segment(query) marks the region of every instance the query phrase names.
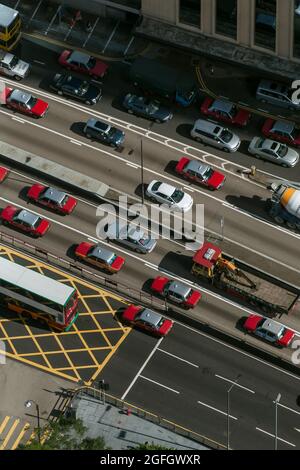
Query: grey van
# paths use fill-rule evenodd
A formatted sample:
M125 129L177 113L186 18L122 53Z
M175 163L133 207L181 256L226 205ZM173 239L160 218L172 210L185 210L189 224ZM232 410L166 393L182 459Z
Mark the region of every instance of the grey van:
M203 119L199 119L195 121L194 126L191 131L191 136L196 140L203 143L208 144L221 149L228 152L233 152L237 151L239 147L241 142L239 136L233 133L232 131L217 124Z
M292 100L292 96L293 90L283 84L269 80L261 80L258 86L256 93L256 99L257 99L265 103L268 103L282 107L295 110L296 109L300 109L300 104L294 103Z

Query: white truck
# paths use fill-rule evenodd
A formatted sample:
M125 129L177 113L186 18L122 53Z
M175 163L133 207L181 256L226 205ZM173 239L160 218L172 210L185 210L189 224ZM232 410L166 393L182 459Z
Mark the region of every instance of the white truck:
M270 208L269 213L274 220L279 224L286 224L289 228L294 229L300 230L300 184L287 182L276 182L271 184L271 188L273 192L270 202Z
M11 53L0 50L0 74L6 75L6 76L15 78L16 80L20 80L26 77L29 73L30 65L26 62L20 59Z

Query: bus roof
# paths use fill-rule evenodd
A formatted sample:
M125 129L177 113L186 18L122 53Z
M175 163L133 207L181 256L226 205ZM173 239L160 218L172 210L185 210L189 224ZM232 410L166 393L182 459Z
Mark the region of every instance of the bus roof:
M32 293L40 296L48 300L64 306L67 301L74 291L75 289L67 285L65 285L57 281L18 264L10 261L0 256L0 280L9 282Z
M18 11L11 8L5 5L1 4L0 5L0 25L3 27L8 27L13 21L19 13Z

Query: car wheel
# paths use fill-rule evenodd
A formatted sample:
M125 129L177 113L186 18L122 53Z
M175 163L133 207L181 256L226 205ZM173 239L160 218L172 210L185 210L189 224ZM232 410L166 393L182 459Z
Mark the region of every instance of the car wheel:
M131 109L129 109L127 110L129 114L133 114L133 110Z
M296 224L291 222L287 222L286 226L287 225L290 229L296 229Z
M203 143L202 139L198 137L197 136L195 140L200 143Z
M92 104L90 100L86 100L85 103L85 104L90 105Z
M61 96L63 95L63 92L60 90L59 91L58 89L57 94Z
M3 220L5 221L2 221L2 225L7 226L9 225L7 221Z
M159 119L155 119L155 122L157 123L161 123L163 122Z
M136 249L136 252L140 254L143 254L143 251L139 249Z
M274 220L279 224L283 224L284 222L284 221L280 216L276 216L275 218L274 216Z
M286 168L290 167L286 164L282 164L282 167Z
M23 78L17 75L15 75L14 78L15 80L19 81Z
M227 152L228 154L229 150L227 147L226 147L223 147L223 151Z

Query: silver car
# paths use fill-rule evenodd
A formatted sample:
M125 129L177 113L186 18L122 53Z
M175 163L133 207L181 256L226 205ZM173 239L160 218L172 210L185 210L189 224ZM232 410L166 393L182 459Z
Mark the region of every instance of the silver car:
M284 167L294 167L297 163L299 159L299 155L297 151L291 148L284 144L275 141L270 139L266 139L259 137L254 137L251 141L249 146L248 151L256 157L276 163Z
M0 50L0 73L7 76L15 78L16 80L20 80L26 77L29 73L30 65L26 62L17 58L16 56L10 53Z
M227 152L233 152L237 151L239 147L241 142L239 136L235 134L230 130L221 126L218 124L202 119L197 119L191 131L191 136L196 140L203 143L208 144L221 149Z
M186 212L190 210L193 204L193 199L190 195L175 187L166 183L160 182L154 179L148 186L146 190L147 196L153 200L161 204L165 204L171 209L179 211Z
M144 231L133 224L121 224L117 222L109 225L108 226L105 231L108 240L114 240L123 245L139 253L146 254L152 252L155 247L157 242L155 239L151 239Z

